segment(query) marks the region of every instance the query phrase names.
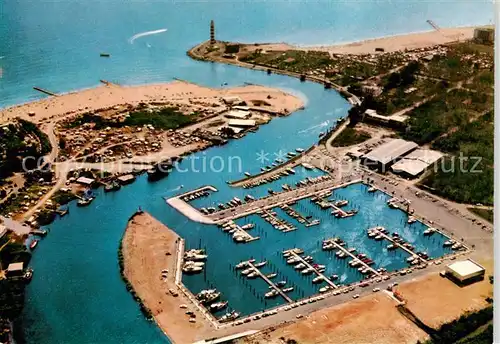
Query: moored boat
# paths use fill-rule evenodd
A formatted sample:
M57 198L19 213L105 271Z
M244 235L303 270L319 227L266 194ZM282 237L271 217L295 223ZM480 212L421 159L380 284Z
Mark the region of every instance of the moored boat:
M210 305L210 310L213 312L218 311L228 306L228 301L219 301L221 302L217 302Z
M37 245L38 243L38 240L33 240L30 244L30 246L29 246L32 251Z
M227 322L232 321L238 318L240 314L238 312L234 311L227 313L220 318L219 317L219 322L223 323Z

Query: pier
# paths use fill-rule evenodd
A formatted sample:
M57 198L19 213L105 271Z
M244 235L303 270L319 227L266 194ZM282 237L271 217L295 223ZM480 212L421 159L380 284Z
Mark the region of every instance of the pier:
M403 250L410 254L411 257L418 258L422 263L427 263L427 260L419 256L414 252L401 244L397 242L391 237L382 232L376 227L369 230L372 231L381 236L395 246L402 249Z
M47 230L33 229L31 229L30 232L30 234L39 236L43 236L42 237L47 235Z
M244 186L242 185L246 184L250 184L258 181L262 179L262 178L271 177L280 173L288 168L295 167L301 163L301 158L317 147L314 145L308 149L296 155L283 163L272 168L271 169L249 177L245 177L241 179L230 182L229 181L229 185L236 187Z
M215 187L208 185L179 195L168 199L165 198L166 203L174 208L185 216L192 220L200 223L211 224L215 224L215 221L203 214L184 200L184 198L196 193L208 190L214 192L218 191Z
M278 229L284 233L296 230L296 227L293 226L288 223L284 220L279 219L277 216L273 215L271 211L267 210L262 210L263 215L262 216L263 219L277 229ZM282 229L278 228L282 226ZM266 215L268 216L263 216Z
M218 226L223 228L222 229L222 230L232 235L233 240L238 243L246 243L254 241L260 239L260 237L259 236L255 237L248 233L247 230L232 221L229 221L221 225Z
M267 283L274 289L289 303L293 303L293 300L289 297L278 287L257 268L249 261L248 260L247 265L251 268Z
M328 240L328 242L332 244L338 249L342 251L353 259L360 262L360 264L374 274L378 276L382 275L381 274L367 264L362 261L357 257L342 246L337 243L333 240Z
M281 207L289 216L294 218L300 223L305 223L305 226L308 227L316 225L320 224L319 220L316 219L312 221L309 220L301 214L298 211L287 204L286 204Z
M44 89L34 86L33 89L42 93L52 96L57 96L57 94L49 91L45 89Z
M341 184L336 184L337 181L330 179L328 180L298 188L289 191L277 193L273 195L258 199L250 203L246 203L230 209L222 210L206 216L205 217L213 221L212 223L216 223L225 222L231 219L235 219L247 216L261 210L271 209L288 203L315 196L323 192L331 191L335 189L345 187L349 185L357 183L361 181L361 179L354 180Z
M340 288L335 284L328 278L322 273L320 272L310 264L306 261L298 254L292 249L290 249L285 251L282 253L286 253L288 252L293 256L299 259L301 263L303 263L307 268L312 269L314 273L323 278L324 281L332 287L336 289Z
M120 86L117 84L106 80L100 79L100 82L105 85L108 86Z

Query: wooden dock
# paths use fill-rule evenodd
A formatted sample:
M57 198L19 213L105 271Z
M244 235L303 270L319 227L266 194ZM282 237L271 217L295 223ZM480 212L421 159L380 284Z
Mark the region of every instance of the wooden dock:
M289 249L291 250L284 251L291 253L291 255L297 258L305 265L309 268L313 270L313 272L317 274L318 276L322 277L325 282L326 282L335 289L340 288L335 284L328 278L322 273L320 272L310 264L304 260L301 256L296 253L295 253L293 249Z
M40 88L35 86L34 88L33 86L33 89L42 93L52 96L57 96L57 94L49 91L45 89Z
M278 218L277 216L273 215L271 211L269 210L263 210L263 215L267 215L276 222L280 225L286 227L280 231L282 231L284 233L296 230L296 227L292 226L285 221ZM264 220L274 226L274 224L270 221L263 217Z
M293 208L290 205L286 204L281 207L290 217L295 218L296 218L299 223L303 223L307 227L313 226L319 224L319 220L315 220L311 221L309 220L305 217L297 210ZM294 212L298 216L296 217L293 216Z
M231 220L221 225L218 226L222 228L223 232L231 234L233 236L233 240L237 242L238 243L248 243L260 239L259 235L255 237L251 235L248 231L244 229L233 221ZM244 241L238 241L234 238L237 233L241 233L240 234L239 236L244 237Z
M378 235L382 236L385 239L390 242L395 246L402 249L403 250L410 254L410 256L417 258L421 261L425 263L428 261L416 254L416 253L402 245L396 242L395 242L393 238L383 233L375 227L375 228L370 229L372 230Z
M382 275L381 274L367 264L361 261L361 259L357 257L350 252L346 249L334 241L332 240L328 242L330 242L340 250L344 252L344 253L357 261L359 261L362 266L363 266L378 276Z
M266 171L262 171L261 173L247 177L241 178L241 179L229 182L229 185L236 187L242 186L243 184L252 183L267 177L271 177L276 174L280 173L288 168L292 168L301 163L300 159L312 151L317 146L313 145L306 150L298 154L284 162Z
M206 216L208 218L212 219L214 222L219 223L238 218L247 216L261 210L271 209L286 204L306 198L314 197L321 193L348 186L349 185L361 182L361 179L355 179L341 184L337 184L337 181L329 179L318 183L294 189L290 191L282 192L278 193L258 199L250 203L246 203L230 209L221 210Z
M252 268L255 272L257 272L260 277L274 289L289 303L293 303L293 300L289 297L278 287L268 278L257 268L249 261L248 263L247 261L248 266Z

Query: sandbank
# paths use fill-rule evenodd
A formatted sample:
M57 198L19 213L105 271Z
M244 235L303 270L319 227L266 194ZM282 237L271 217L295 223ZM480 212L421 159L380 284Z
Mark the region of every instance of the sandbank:
M253 100L264 101L270 104L269 109L273 111L290 113L302 107L305 103L299 98L278 89L256 85L249 85L227 88L210 88L183 81L174 81L169 83L134 86L122 86L111 84L55 96L50 96L44 99L10 107L0 110L0 123L4 123L18 117L35 122L42 122L49 119L58 118L85 112L90 112L123 104L137 105L142 102L146 103L157 102L167 102L179 104L188 104L192 102L212 104L211 100L226 96L239 96L242 100L249 102Z

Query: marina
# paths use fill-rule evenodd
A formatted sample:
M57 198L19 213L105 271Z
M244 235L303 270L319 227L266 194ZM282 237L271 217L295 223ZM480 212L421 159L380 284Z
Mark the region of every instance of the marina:
M96 13L82 13L75 30L63 30L64 21L56 21L48 29L47 35L60 35L58 42L45 41L43 47L17 29L6 35L7 47L13 47L24 37L27 45L54 52L49 58L57 68L47 72L25 53L32 50L21 49L23 66L11 62L15 56L6 50L3 105L9 105L40 97L30 86L36 84L61 92L90 87L100 78L123 84L154 83L177 77L215 88L249 83L270 85L295 91L307 105L302 113L276 118L222 147L198 148L165 177L151 184L145 174L121 180L127 187L98 188L92 201L70 202L63 218L57 218L50 228L50 235L38 244L31 263L37 274L26 290L26 304L22 317L28 343L72 343L80 337L92 342L135 342L170 343L169 335L176 342L195 342L182 336L194 332L217 343L216 337L235 338L234 332L274 325L325 306L327 301L310 305L332 294L318 295L319 277L337 276L326 285L338 293L365 282L365 277L349 264L349 259L339 259L321 247L326 238L341 237L345 244L372 259L376 270L387 269L387 277L408 269L408 252L401 249L387 250L386 240L368 239L366 229L381 226L395 231L418 252L426 252L432 260L466 252L467 231L450 226L445 217L427 212L444 223L431 232L427 221L409 223L405 209L389 208L383 186L364 186L360 174L336 181L313 163L300 161L337 120L345 116L350 106L339 94L320 85L285 76L217 64L194 62L185 58L185 52L207 29L206 19L194 20L192 30L198 36L187 40L185 35L169 34L168 41L152 37L132 45L123 38L131 34L130 23L122 21L132 12L146 14L134 27L139 31L162 26L167 15L171 34L185 29L185 17L205 13L217 15L212 5L179 4L174 12L167 4L103 8L102 13L113 13L105 21L87 20ZM167 247L159 239L151 249L137 250L137 255L152 253L161 263L144 265L156 293L150 306L156 322L147 321L119 275L117 255L127 221L139 206L161 222L169 225L180 239ZM289 12L278 6L257 5L256 11L249 12L246 7L227 8L233 14L220 19L222 28L244 14L249 21L226 35L249 40L290 37L289 24L262 20L262 16L249 15L264 10L284 16L283 21L294 20L311 4L300 4ZM283 251L298 245L308 254L301 263L310 268L305 258L324 264L324 272L298 273L287 265L282 256ZM195 163L230 156L241 158L241 167L214 172L213 166L204 169ZM6 9L27 12L26 31L40 26L39 18L46 10L41 4L15 9L11 3ZM95 38L103 29L102 22L112 27L102 49L113 54L113 59L100 58L95 51ZM251 257L262 267L252 267L257 277L250 279L235 272L234 263ZM194 297L203 290L214 290L220 293L218 301L202 306ZM336 197L324 210L308 200L322 193ZM55 6L50 14L56 18L70 18L71 7ZM184 272L184 259L204 266L196 273ZM421 12L392 5L384 9L399 13ZM367 36L365 29L354 29L349 40ZM257 152L269 153L269 159L259 164L255 161ZM71 64L67 65L65 50L77 49ZM163 281L163 270L169 270L166 276L175 276L175 286ZM274 223L268 222L259 215L275 212ZM396 23L386 34L408 30ZM171 303L176 305L161 315L155 312ZM227 201L241 199L241 204L226 208ZM175 258L178 265L167 265L160 260ZM226 232L220 226L232 222L237 225ZM193 99L193 103L211 102L209 97ZM264 297L271 289L280 294L275 298ZM82 103L81 110L92 112L91 104ZM356 216L345 214L354 204L357 211ZM331 13L318 11L319 18L331 18ZM341 247L333 246L348 257L358 259L358 255L348 255ZM365 15L357 10L343 9L356 16ZM184 252L184 246L206 253ZM237 244L236 233L248 244ZM301 184L324 175L324 180ZM83 27L77 26L89 22L102 23ZM169 94L163 101L182 96ZM339 200L349 201L347 205L334 204ZM102 317L102 309L109 309L108 316ZM165 64L165 56L176 62ZM283 150L286 157L273 156ZM116 92L113 85L101 86ZM453 231L453 235L443 236L446 230ZM173 329L176 333L165 333L165 328ZM8 31L15 21L4 26ZM275 224L286 229L276 231ZM368 21L364 28L369 28L373 21ZM47 114L56 107L48 106ZM141 261L149 262L145 254Z

